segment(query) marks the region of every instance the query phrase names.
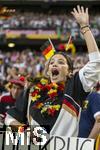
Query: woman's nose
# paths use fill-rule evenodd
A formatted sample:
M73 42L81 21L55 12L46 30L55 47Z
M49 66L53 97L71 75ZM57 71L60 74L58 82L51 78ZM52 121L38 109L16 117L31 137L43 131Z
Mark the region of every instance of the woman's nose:
M57 62L56 61L53 65L53 67L57 66Z

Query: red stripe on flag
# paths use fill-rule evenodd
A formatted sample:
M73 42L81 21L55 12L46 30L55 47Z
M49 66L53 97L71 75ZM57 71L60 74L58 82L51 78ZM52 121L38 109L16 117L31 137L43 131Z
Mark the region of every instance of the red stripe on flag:
M45 49L44 50L42 53L44 55L46 55L51 49L52 51L52 45L50 45Z
M77 117L79 113L73 105L69 102L68 101L67 99L66 99L62 102L66 105L77 114Z

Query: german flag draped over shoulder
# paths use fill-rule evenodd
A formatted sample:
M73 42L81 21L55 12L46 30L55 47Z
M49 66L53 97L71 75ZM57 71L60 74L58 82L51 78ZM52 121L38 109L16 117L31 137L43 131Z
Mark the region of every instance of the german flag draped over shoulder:
M42 51L42 53L47 60L54 55L55 51L55 49L53 45L49 39L48 42L47 40L41 48L40 48Z
M64 94L64 98L62 108L63 108L73 116L78 118L79 116L80 110L81 110L79 105L75 102L73 98L66 94Z

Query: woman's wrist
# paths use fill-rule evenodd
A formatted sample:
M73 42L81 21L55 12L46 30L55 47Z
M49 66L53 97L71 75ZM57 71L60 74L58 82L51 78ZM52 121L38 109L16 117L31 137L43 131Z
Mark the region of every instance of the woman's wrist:
M81 32L83 35L89 31L90 31L90 26L89 25L85 25L80 27Z
M89 29L90 27L90 25L88 24L83 24L85 25L80 25L80 28L81 30L88 27Z

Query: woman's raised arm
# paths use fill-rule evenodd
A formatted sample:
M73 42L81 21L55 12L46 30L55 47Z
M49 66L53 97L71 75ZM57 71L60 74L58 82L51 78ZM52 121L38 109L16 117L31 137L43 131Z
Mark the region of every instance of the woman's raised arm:
M72 12L71 12L75 18L77 22L80 26L80 29L83 35L87 45L89 56L89 61L81 70L80 68L79 75L80 79L84 89L84 91L88 92L92 90L90 89L95 86L100 79L100 53L94 37L90 29L89 25L89 21L88 8L84 9L84 7L77 6L77 8L74 8Z

